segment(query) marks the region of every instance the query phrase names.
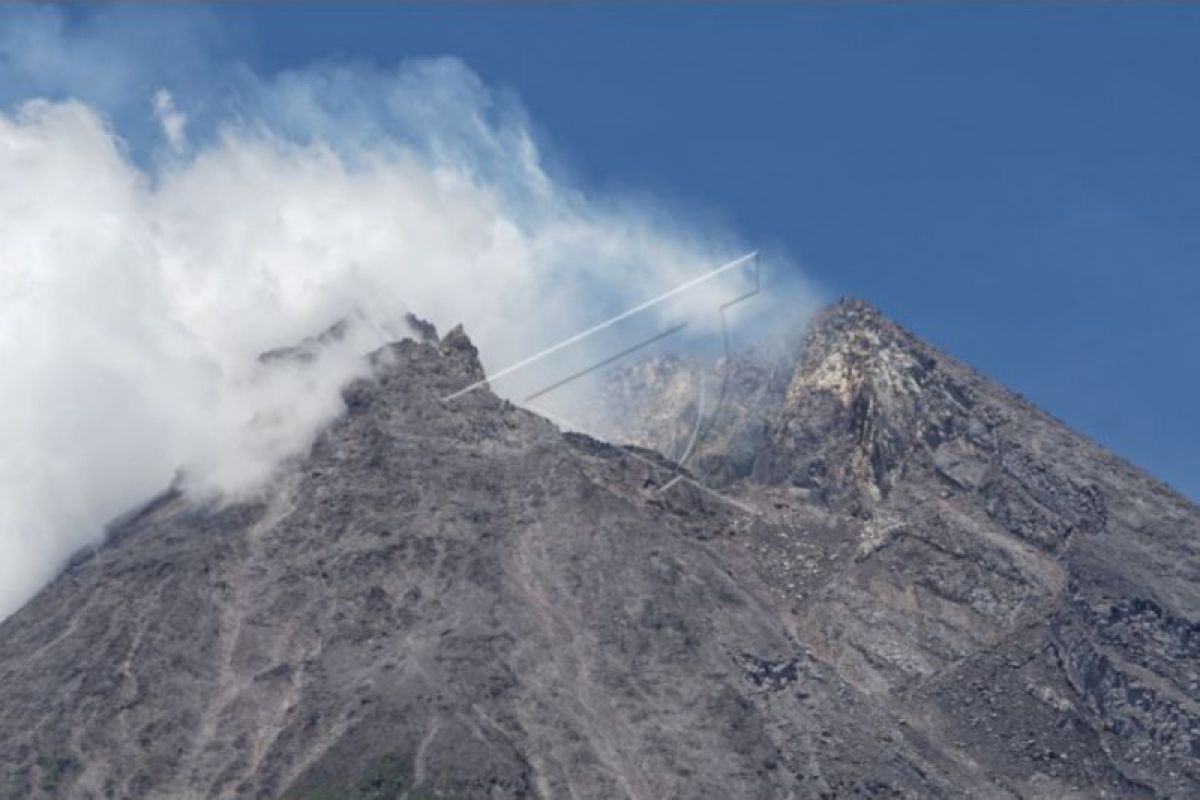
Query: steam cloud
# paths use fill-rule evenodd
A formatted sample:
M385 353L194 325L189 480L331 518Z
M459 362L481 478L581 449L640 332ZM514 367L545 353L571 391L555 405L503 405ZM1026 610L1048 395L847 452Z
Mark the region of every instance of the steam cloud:
M175 70L157 69L154 55L114 45L131 23L124 15L79 31L54 12L39 8L8 16L0 39L0 80L7 107L0 113L0 619L29 599L76 550L100 539L106 521L162 490L181 473L190 492L229 495L253 490L284 457L303 451L319 428L341 412L340 388L363 369L362 353L403 332L396 325L408 309L445 328L463 321L492 371L744 251L734 236L699 232L644 202L589 195L546 166L518 101L488 87L462 63L450 58L405 62L393 70L326 64L266 77L194 49L173 55ZM259 353L296 342L346 318L352 332L310 364L261 364ZM811 308L815 294L802 287L788 302ZM145 76L162 74L170 85L149 85ZM219 96L202 75L228 86Z

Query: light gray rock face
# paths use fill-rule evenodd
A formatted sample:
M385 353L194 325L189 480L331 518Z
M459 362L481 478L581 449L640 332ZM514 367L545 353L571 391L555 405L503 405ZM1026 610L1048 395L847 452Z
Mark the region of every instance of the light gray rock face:
M691 399L679 364L641 364L613 390L631 408L654 408L661 426L640 413L624 436L649 449L629 449L566 433L481 389L447 402L441 398L483 376L474 349L461 331L397 343L373 355L375 375L346 389L347 413L259 495L219 507L204 507L169 492L114 526L106 544L77 558L56 581L0 626L0 797L516 798L1097 797L1200 796L1200 509L1000 388L924 345L861 303L842 302L816 320L799 363L785 369L742 357L720 366L728 404L688 464L736 504L673 477L676 467L653 450L671 451Z

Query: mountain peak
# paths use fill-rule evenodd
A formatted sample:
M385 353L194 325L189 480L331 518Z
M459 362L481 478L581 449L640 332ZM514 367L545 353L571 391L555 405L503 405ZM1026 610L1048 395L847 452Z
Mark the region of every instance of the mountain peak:
M958 375L945 371L933 350L862 300L845 299L819 312L810 325L800 360L789 380L781 407L769 413L767 440L755 472L762 479L828 490L837 487L874 501L887 494L904 465L905 456L923 443L934 443L964 424L971 394Z
M845 298L820 310L807 325L797 353L790 363L755 351L737 354L712 366L689 358L664 357L618 370L612 383L617 422L611 436L670 454L683 452L690 439L688 466L719 486L752 475L757 482L799 487L820 492L827 501L840 494L853 506L886 495L906 452L931 433L930 425L953 425L952 418L962 418L970 393L959 376L938 368L946 360L864 300ZM708 404L699 398L702 383L708 390Z
M921 343L863 300L845 299L817 313L809 329L799 367L788 390L788 402L796 402L802 393L830 392L848 406L867 386L891 400L921 392L922 382L935 362Z
M818 309L813 315L807 327L810 343L814 335L822 339L831 341L841 337L848 337L870 333L876 340L894 336L905 338L906 332L869 301L850 296L843 296L836 301ZM920 344L914 337L906 336L911 340L910 344Z

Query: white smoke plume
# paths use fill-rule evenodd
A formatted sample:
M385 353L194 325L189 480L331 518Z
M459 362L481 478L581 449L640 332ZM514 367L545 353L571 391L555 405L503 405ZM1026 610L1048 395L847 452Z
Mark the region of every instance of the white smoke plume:
M75 83L61 73L71 33L39 11L21 23L41 37L38 53L27 52L28 36L0 36L0 59L31 88L0 111L0 619L29 599L78 548L99 541L105 522L163 489L182 473L188 491L229 494L253 490L284 457L303 451L319 428L341 412L340 388L362 369L361 355L398 331L397 322L410 310L445 329L463 321L491 371L743 252L737 237L695 229L647 203L590 195L546 166L519 102L490 88L454 58L406 62L392 70L329 64L262 78L240 66L219 72L236 86L224 103L187 85L148 86L129 80L141 97L133 104L110 84L134 67ZM295 343L345 318L358 321L347 340L330 348L313 365L262 365L256 357L266 350ZM157 143L120 127L134 107L159 124ZM817 295L803 286L786 297L794 313L812 308ZM49 71L55 82L50 89L36 79Z

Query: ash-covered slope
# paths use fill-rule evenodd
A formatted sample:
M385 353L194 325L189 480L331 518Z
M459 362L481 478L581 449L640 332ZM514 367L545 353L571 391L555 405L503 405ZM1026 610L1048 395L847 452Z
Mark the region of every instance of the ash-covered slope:
M1200 510L1195 505L1009 392L923 343L860 301L843 301L817 316L799 364L786 370L736 359L729 365L728 412L719 412L694 459L697 470L724 480L730 473L707 465L740 464L728 491L756 505L785 535L770 527L750 548L794 611L789 630L821 663L910 722L953 759L985 768L1000 791L1022 796L1200 796ZM815 508L834 516L847 533L833 542L812 536L807 526ZM640 381L642 403L656 396L667 402L688 393L653 390L653 381ZM663 384L678 384L687 370L676 363ZM652 429L633 439L656 447ZM746 440L755 440L754 458L744 458Z
M258 497L222 508L201 507L168 493L113 529L111 537L0 626L0 797L577 798L1000 797L1195 796L1200 790L1200 712L1197 508L994 385L936 353L859 303L842 303L822 315L798 366L736 365L728 415L701 449L725 493L756 514L678 481L664 459L570 434L483 391L441 400L482 375L473 348L460 331L395 344L373 356L377 375L346 390L347 413ZM679 386L653 400L664 419L687 412Z

